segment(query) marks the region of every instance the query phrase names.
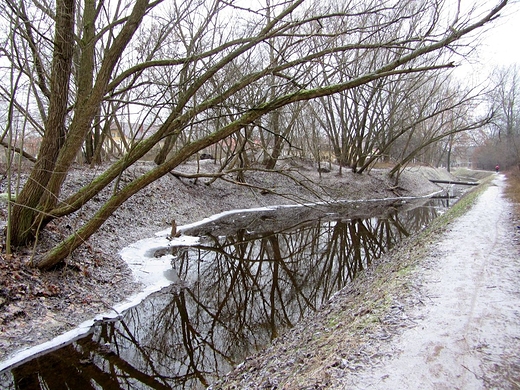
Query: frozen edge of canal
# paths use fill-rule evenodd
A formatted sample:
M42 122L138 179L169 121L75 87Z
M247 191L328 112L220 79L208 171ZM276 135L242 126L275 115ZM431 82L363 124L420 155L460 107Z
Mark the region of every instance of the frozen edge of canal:
M22 364L31 359L61 347L85 336L91 332L93 327L97 322L105 320L117 320L122 312L138 305L150 295L171 284L172 280L170 274L172 255L166 255L158 258L154 258L154 250L158 248L181 246L191 246L200 242L198 237L184 235L173 238L169 238L170 228L157 233L152 237L140 240L122 249L119 253L122 258L128 265L137 281L143 285L143 289L107 312L102 313L91 319L83 322L75 328L56 337L46 342L20 351L10 358L0 363L0 372L10 369ZM177 227L179 232L194 228L230 215L249 212L271 211L286 208L296 208L310 206L331 204L324 202L295 205L283 205L246 209L241 209L228 211L214 215L196 222ZM413 200L427 199L443 191L439 191L428 195L417 197L402 197L362 200L342 200L333 203L363 203L393 201L400 201L405 202Z

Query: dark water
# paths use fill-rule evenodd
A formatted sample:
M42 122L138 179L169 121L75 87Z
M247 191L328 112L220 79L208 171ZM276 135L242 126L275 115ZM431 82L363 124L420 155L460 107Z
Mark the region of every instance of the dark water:
M170 251L173 256L171 274L176 282L149 297L139 305L123 313L118 321L96 323L88 335L67 345L26 362L0 374L0 389L196 389L205 387L256 351L268 345L273 339L327 302L332 295L343 287L382 254L408 235L423 228L445 208L447 200L423 201L408 203L394 201L344 204L333 207L318 206L256 213L236 214L186 232L203 237L198 245L189 247L157 248L158 255Z

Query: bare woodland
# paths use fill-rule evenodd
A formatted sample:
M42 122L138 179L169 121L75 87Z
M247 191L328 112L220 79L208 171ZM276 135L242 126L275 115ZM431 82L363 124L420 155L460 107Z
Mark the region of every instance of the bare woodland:
M214 0L119 0L47 1L5 0L0 6L1 43L0 48L2 130L9 211L6 235L6 253L34 242L49 223L74 213L108 187L112 194L91 219L50 251L34 258L34 265L45 270L57 264L88 239L127 199L189 159L210 156L220 166L214 180L225 177L239 183L247 182L247 170L276 170L279 159L291 156L313 160L318 167L330 161L362 175L377 162L391 163L390 174L397 178L404 166L417 160L434 165L449 162L454 143L464 143L471 131L476 131L484 144L501 139L517 140L519 132L515 99L517 86L516 69L505 70L496 76L503 88L461 86L450 72L472 52L481 33L508 8L508 1L473 2L430 0L344 2L300 0L258 2ZM61 192L71 166L78 164L107 166L92 182L66 198ZM154 160L153 168L130 181L118 180L125 171L142 159ZM22 185L17 185L17 167L30 163L30 178ZM513 148L510 166L518 161L518 151ZM31 149L33 139L39 140L36 150Z

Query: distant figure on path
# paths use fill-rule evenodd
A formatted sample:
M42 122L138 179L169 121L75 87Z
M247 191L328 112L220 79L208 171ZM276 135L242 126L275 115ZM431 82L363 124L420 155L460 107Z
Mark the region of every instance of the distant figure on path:
M496 173L500 172L499 171L499 167L500 168L498 164L497 164L495 168Z

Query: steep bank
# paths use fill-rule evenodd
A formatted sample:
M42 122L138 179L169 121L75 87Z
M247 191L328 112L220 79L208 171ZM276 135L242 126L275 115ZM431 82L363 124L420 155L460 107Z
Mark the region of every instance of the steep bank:
M489 388L518 389L520 385L520 314L517 309L520 303L520 252L517 219L512 212L512 205L503 197L504 177L499 175L490 187L476 201L473 194L456 206L434 226L382 258L377 268L366 271L348 287L339 293L312 318L305 320L275 342L270 348L248 359L212 389L346 389L390 389Z
M311 166L296 160L286 164L283 176L261 171L246 173L245 183L232 183L236 178L228 176L227 181L217 181L208 185L208 179L195 179L182 177L197 172L211 173L216 171L216 165L204 160L200 165L194 162L183 165L177 175L166 176L132 198L106 222L99 232L69 258L65 266L51 272L41 273L27 266L31 252L9 259L1 258L0 273L3 287L0 305L1 331L0 335L1 359L11 356L15 351L38 344L70 329L102 312L106 311L140 289L118 254L123 247L168 227L174 218L178 224L192 222L225 210L269 205L341 199L359 199L422 195L434 192L438 187L429 182L418 170L405 172L397 185L386 176L386 171L374 170L368 175L356 175L348 172L338 175L338 171L320 174ZM50 225L41 238L41 250L49 247L81 224L95 210L90 206L86 206L64 223ZM66 191L72 191L88 183L96 172L78 167L71 172L66 185ZM148 168L146 164L133 169L120 179L124 183ZM108 191L93 200L97 204L110 195Z

